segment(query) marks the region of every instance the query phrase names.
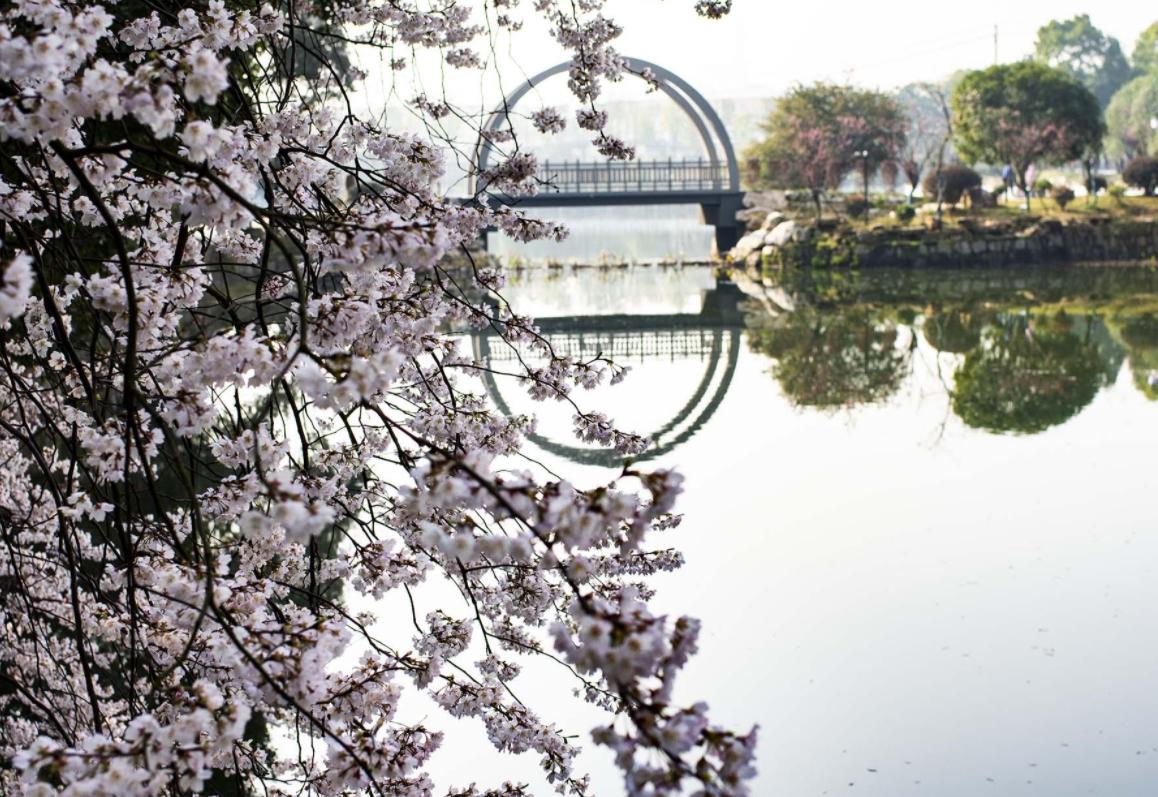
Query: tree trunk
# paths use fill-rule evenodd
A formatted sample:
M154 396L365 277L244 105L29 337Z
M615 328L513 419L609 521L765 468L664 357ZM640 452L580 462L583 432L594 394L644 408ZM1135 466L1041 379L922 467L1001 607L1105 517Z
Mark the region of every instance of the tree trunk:
M865 157L862 167L863 179L863 192L864 208L863 215L866 222L869 216L869 178L868 161Z
M937 181L937 201L936 216L937 226L939 230L943 222L943 214L945 179L942 174Z

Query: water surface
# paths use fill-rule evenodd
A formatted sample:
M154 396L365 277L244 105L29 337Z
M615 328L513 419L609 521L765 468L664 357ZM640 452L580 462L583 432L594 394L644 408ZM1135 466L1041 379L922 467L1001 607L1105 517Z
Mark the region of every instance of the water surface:
M518 310L545 318L561 351L617 351L634 369L625 383L581 397L635 431L660 434L658 465L678 467L687 477L683 525L667 539L688 555L682 571L655 579L660 608L696 614L705 622L701 650L683 676L683 695L708 700L718 721L738 727L761 724L759 795L898 794L969 795L1153 795L1158 789L1158 542L1154 460L1158 436L1158 274L1144 269L1077 269L1046 271L831 272L790 276L743 292L705 268L542 269L515 273L506 294ZM534 453L544 465L586 484L614 477L615 459L574 447L566 408L535 404L504 388L503 406L541 415ZM623 793L606 755L585 752L598 795ZM594 716L576 704L537 705L584 730ZM622 315L648 316L633 327Z

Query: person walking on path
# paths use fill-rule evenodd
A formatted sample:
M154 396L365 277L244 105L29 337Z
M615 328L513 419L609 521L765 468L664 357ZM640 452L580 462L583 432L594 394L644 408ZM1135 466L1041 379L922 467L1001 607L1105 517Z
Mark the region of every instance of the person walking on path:
M1002 180L1005 187L1005 195L1007 200L1011 195L1015 187L1015 176L1012 164L1006 163L1002 170Z

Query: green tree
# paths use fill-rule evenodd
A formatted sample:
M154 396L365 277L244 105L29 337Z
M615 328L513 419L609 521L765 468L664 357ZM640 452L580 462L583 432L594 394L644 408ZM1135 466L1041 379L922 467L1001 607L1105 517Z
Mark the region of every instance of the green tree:
M1037 62L1023 61L968 73L956 87L951 98L954 140L961 157L969 163L1012 164L1019 187L1030 201L1026 173L1031 164L1060 164L1081 159L1090 151L1100 148L1105 129L1097 98L1070 74Z
M1158 71L1151 71L1130 81L1115 95L1106 110L1106 123L1107 127L1106 150L1109 156L1131 158L1138 156L1158 154L1158 136L1152 128L1152 120L1158 117Z
M1152 72L1158 69L1158 22L1155 22L1143 31L1136 42L1132 56L1133 65L1136 71L1143 72Z
M884 93L827 83L819 83L808 86L799 86L779 100L763 125L764 138L745 152L748 182L755 188L804 188L810 190L819 216L821 199L825 191L836 189L850 172L858 168L873 173L886 161L895 159L905 140L905 118L895 100Z
M1062 327L1031 321L1026 316L1010 315L984 330L980 345L968 353L956 374L952 404L954 412L969 426L1001 433L1035 434L1065 422L1089 404L1108 379L1108 369L1096 342Z
M1106 35L1092 23L1088 15L1083 14L1064 21L1054 20L1038 30L1034 56L1040 62L1067 72L1092 91L1104 109L1115 93L1133 74L1118 39Z

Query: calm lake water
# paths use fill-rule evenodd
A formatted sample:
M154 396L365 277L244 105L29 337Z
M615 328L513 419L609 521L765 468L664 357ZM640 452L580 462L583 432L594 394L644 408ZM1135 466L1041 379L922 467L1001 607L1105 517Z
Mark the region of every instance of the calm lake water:
M555 260L567 263L630 262L644 263L678 261L706 263L711 256L714 236L713 228L700 223L700 208L694 206L630 206L597 208L549 208L530 211L527 215L565 224L571 234L564 243L547 240L524 243L514 241L502 234L490 233L487 247L491 253L506 259L529 262Z
M682 571L655 579L658 606L703 619L702 649L682 678L683 696L708 700L716 720L740 728L761 725L759 795L1153 795L1158 792L1158 528L1158 272L1147 269L830 273L739 287L716 279L708 268L641 268L516 271L505 293L517 310L540 317L562 351L614 352L634 368L625 383L580 396L585 405L607 410L624 428L657 435L657 465L675 466L686 476L685 521L666 541L688 555ZM614 461L572 443L569 411L528 401L512 387L497 398L506 408L540 414L533 454L543 465L584 484L614 478ZM531 672L525 685L529 703L583 735L597 717L580 704L544 703L549 677ZM584 758L600 796L623 793L608 757L584 738ZM534 760L509 758L477 768L477 778L521 778L537 784ZM448 764L474 754L456 746L440 754Z

